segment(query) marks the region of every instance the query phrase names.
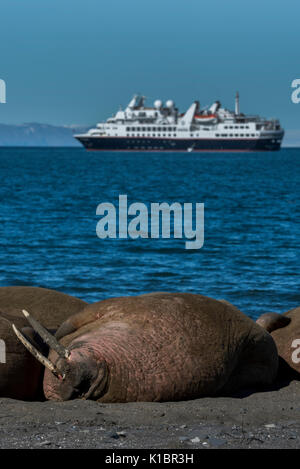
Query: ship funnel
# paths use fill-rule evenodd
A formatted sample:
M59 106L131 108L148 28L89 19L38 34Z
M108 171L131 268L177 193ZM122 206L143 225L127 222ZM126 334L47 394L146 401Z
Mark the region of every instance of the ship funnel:
M136 103L138 96L139 95L134 95L134 96L130 102L127 107L127 109L134 109L135 105L136 107Z
M212 114L215 114L219 109L221 105L222 104L218 101L214 102L209 108L209 112Z
M145 96L138 96L136 107L139 108L143 108L144 106Z
M238 115L240 114L239 99L239 94L237 90L235 100L235 114Z

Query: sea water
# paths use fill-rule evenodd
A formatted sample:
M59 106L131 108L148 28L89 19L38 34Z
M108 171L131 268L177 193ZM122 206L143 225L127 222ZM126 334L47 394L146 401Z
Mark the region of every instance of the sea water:
M17 285L31 285L55 289L91 302L115 296L134 295L153 291L192 292L230 301L254 319L263 312L273 311L282 312L300 305L299 277L300 253L300 149L283 149L279 152L261 153L118 153L88 152L80 148L0 148L0 212L1 216L0 239L0 286ZM108 202L116 205L120 194L126 194L129 203L139 202L148 205L152 203L204 203L205 210L204 231L204 243L202 249L186 250L182 239L144 239L98 239L95 229L100 218L95 214L98 204Z

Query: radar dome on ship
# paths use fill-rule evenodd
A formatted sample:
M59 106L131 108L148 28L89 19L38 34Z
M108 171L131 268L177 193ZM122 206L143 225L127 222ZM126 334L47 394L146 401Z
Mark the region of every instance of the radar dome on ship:
M163 103L162 102L161 100L157 100L154 102L154 106L156 109L160 109L161 108Z
M166 107L170 109L174 107L174 102L172 100L168 100L166 103Z

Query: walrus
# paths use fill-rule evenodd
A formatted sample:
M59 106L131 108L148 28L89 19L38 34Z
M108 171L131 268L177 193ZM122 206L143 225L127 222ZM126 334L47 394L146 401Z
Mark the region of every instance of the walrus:
M270 333L275 330L284 327L289 324L291 320L289 317L285 316L282 314L271 312L267 313L265 313L260 316L256 321L257 325L258 324L265 329Z
M30 350L46 364L44 379L44 394L47 399L61 401L78 398L91 399L101 402L170 401L192 399L204 396L228 395L244 388L260 387L271 384L277 375L278 357L276 347L270 334L236 308L225 302L221 302L198 294L186 293L152 293L145 295L107 299L90 305L65 321L58 330L54 339L37 321L33 321L28 311L23 312L37 332L49 343L51 350L48 358L39 356L35 350ZM15 325L15 331L24 344L29 345Z
M34 317L43 322L47 328L54 332L71 315L75 314L87 305L86 301L52 290L36 287L14 286L0 288L0 345L1 349L0 370L0 397L6 397L25 400L43 398L42 382L44 370L43 366L26 350L17 338L12 329L12 323L22 330L28 339L40 348L45 354L49 350L29 326L22 313L23 308L29 309Z
M259 317L256 322L270 332L275 342L280 359L281 369L282 367L281 373L285 375L292 370L295 372L300 373L300 307L297 307L282 314L276 313L266 313Z

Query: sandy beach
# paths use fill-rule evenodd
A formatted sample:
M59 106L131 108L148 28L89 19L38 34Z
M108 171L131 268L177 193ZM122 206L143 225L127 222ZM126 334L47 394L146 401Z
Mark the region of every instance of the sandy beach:
M139 449L143 448L166 449L223 448L300 448L300 380L292 380L271 391L253 393L243 397L227 397L207 398L178 402L153 403L102 404L96 402L79 400L64 402L25 402L4 398L0 399L0 448L96 448Z

